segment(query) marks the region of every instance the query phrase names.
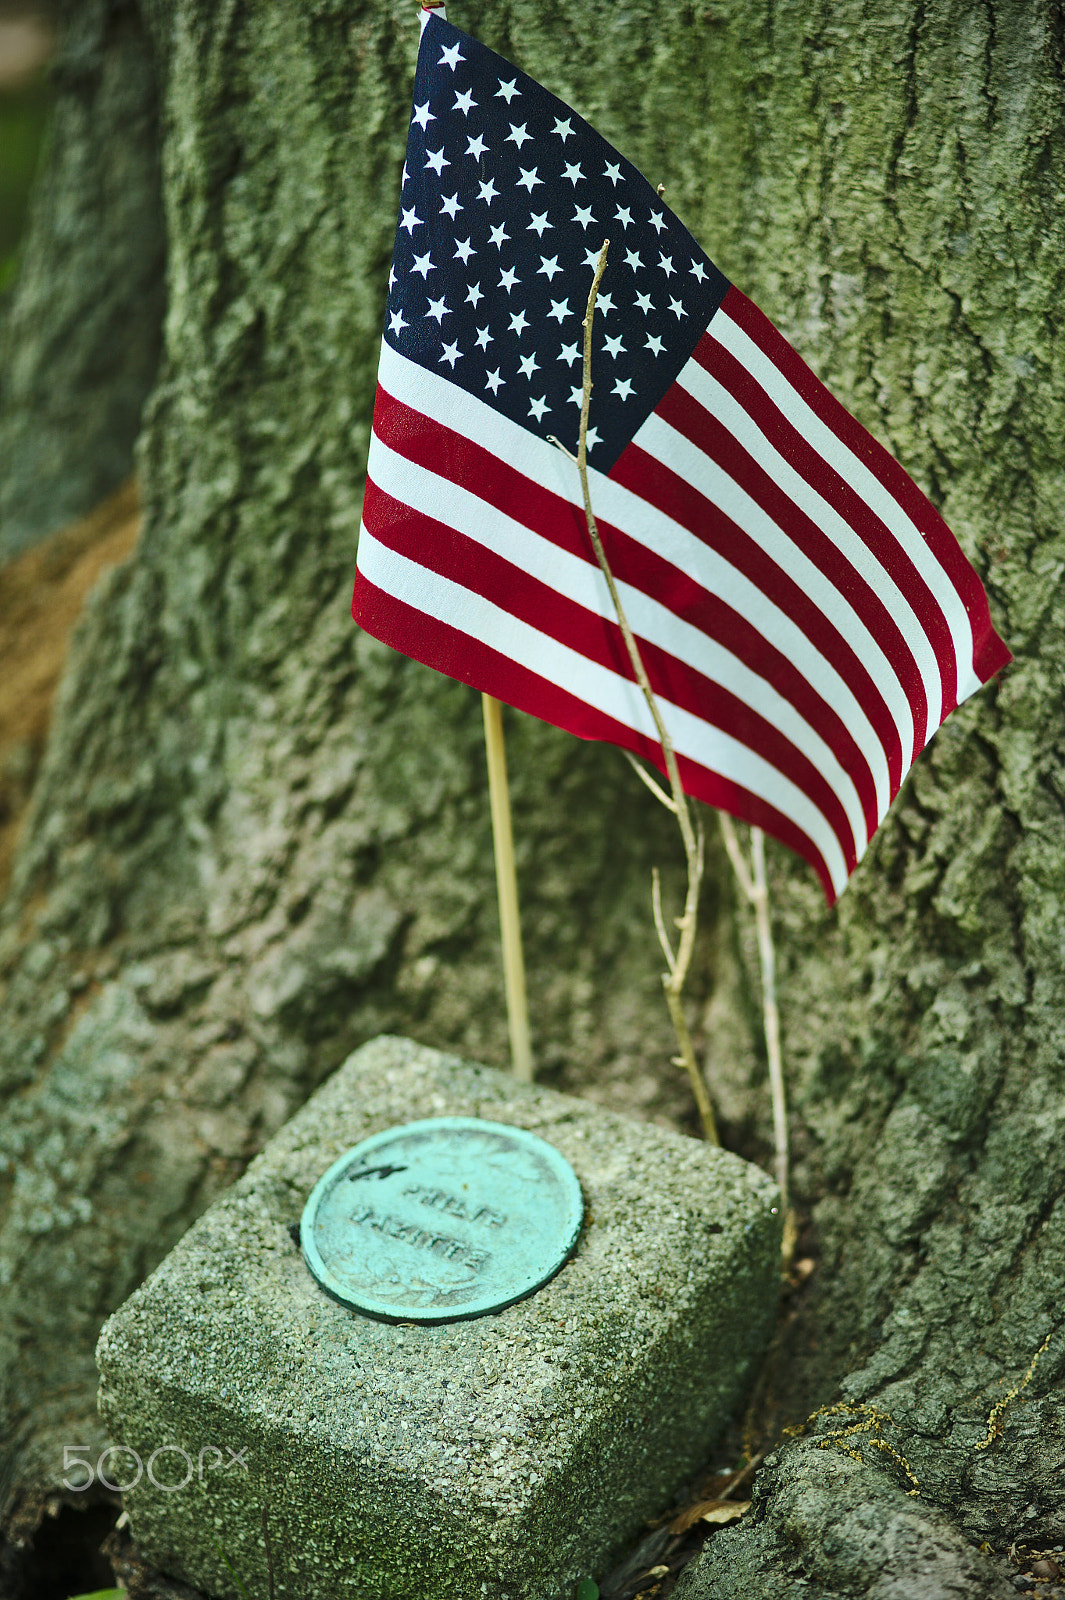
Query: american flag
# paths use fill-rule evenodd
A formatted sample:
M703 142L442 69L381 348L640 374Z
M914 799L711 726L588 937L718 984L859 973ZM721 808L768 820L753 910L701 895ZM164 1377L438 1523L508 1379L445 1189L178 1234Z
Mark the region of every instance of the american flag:
M769 832L809 860L832 902L857 864L913 761L950 711L1011 659L992 626L982 586L941 517L901 468L831 395L759 310L723 276L639 172L564 103L438 14L425 12L380 365L353 605L355 621L396 649L583 738L618 744L664 769L663 756L588 538L576 469L550 437L577 451L582 385L582 319L601 245L611 241L594 322L593 389L587 440L591 498L610 563L689 793Z

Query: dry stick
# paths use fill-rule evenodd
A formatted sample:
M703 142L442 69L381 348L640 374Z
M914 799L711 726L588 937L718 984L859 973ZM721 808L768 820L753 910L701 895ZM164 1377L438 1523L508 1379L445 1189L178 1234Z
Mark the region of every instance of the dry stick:
M765 869L764 834L760 828L751 827L753 873L748 869L731 818L720 812L720 823L727 851L742 892L754 908L760 961L764 1027L773 1111L776 1175L782 1198L782 1212L787 1230L789 1199L789 1147L786 1098L776 994L775 953L770 920L768 890Z
M513 1075L521 1082L532 1082L534 1074L530 1039L514 854L500 702L489 694L482 694L482 700L489 785L508 1020Z
M680 997L694 946L697 906L703 868L703 836L701 825L696 831L681 784L673 744L665 727L602 544L591 502L587 465L587 435L590 400L593 315L600 281L605 270L609 241L604 242L595 271L584 318L583 385L577 467L581 482L588 532L601 570L606 581L636 679L642 691L656 729L672 791L671 801L644 773L640 773L678 818L687 863L688 883L683 915L675 920L681 935L677 950L673 950L662 918L657 873L654 882L655 926L669 969L663 976L663 988L680 1049L674 1063L686 1068L707 1142L719 1143L712 1104L696 1060Z

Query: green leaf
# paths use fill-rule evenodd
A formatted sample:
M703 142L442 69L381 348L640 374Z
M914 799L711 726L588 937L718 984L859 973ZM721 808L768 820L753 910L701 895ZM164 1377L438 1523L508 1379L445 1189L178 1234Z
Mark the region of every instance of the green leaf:
M114 1588L70 1597L70 1600L128 1600L128 1592L122 1589Z
M599 1590L597 1585L593 1579L586 1577L578 1581L574 1593L574 1600L598 1600Z

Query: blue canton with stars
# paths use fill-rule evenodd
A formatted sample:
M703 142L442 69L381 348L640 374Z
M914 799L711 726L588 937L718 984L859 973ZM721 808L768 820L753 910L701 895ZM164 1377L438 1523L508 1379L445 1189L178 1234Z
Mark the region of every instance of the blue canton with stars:
M539 437L554 435L576 452L581 402L583 317L594 271L604 239L611 241L595 313L588 455L592 465L607 473L683 368L730 285L640 173L575 113L527 76L434 13L427 21L419 55L385 330L385 339L406 357L452 381Z

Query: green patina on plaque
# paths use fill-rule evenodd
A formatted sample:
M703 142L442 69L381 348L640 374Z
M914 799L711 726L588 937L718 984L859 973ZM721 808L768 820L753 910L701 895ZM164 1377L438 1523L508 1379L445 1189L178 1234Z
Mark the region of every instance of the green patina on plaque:
M413 1122L375 1135L346 1152L318 1181L304 1208L300 1231L304 1259L316 1280L333 1298L366 1314L390 1322L442 1323L473 1318L497 1311L535 1292L553 1277L573 1251L583 1221L583 1202L579 1183L570 1165L554 1147L525 1130L474 1118L452 1117Z

